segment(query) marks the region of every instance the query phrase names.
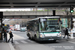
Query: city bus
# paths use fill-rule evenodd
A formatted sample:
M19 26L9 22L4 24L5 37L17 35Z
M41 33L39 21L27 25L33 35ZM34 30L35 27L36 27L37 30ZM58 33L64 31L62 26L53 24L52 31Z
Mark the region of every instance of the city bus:
M27 35L30 39L34 39L38 41L44 41L49 40L50 41L51 40L56 41L57 40L61 40L62 39L61 26L60 17L58 16L51 16L47 17L40 17L33 19L32 20L27 22Z

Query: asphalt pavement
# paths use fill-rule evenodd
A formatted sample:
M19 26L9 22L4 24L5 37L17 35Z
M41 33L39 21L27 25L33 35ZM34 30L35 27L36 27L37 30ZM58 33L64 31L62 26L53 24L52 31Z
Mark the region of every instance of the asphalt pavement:
M13 30L14 37L14 41L13 45L16 50L35 50L39 49L37 50L44 49L45 50L46 47L46 50L53 50L51 49L56 50L75 50L75 39L70 39L72 40L67 41L64 39L60 41L55 42L51 41L45 41L41 43L37 42L36 42L33 40L28 39L27 35L26 37L26 32L14 31Z

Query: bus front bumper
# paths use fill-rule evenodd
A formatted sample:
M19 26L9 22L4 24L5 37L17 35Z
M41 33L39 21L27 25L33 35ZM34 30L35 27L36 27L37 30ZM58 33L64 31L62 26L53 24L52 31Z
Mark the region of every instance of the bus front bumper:
M43 41L48 40L61 40L63 38L61 37L47 37L41 38L40 36L39 40Z

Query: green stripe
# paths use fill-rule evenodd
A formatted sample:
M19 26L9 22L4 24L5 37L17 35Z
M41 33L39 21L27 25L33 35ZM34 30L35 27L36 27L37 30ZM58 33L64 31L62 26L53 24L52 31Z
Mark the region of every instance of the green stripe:
M44 34L56 33L61 33L59 32L44 32L42 33L41 34L45 33Z

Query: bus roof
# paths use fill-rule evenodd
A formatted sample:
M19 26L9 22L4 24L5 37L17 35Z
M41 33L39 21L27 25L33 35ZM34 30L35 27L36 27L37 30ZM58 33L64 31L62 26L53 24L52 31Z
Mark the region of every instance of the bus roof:
M47 16L45 17L37 17L40 18L59 18L59 16Z
M61 18L58 16L48 16L44 17L39 17L31 20L29 21L37 20L41 18Z

